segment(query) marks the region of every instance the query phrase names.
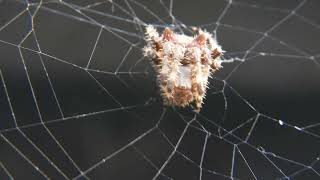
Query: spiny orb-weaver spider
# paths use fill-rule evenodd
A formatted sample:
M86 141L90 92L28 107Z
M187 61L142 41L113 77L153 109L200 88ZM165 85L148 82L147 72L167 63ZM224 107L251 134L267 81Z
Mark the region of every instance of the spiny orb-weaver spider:
M188 105L193 105L195 111L199 112L202 106L203 100L205 96L208 85L208 79L212 73L221 68L221 60L220 58L223 51L211 34L198 28L197 31L197 35L193 37L182 34L175 33L169 28L165 28L161 36L153 26L150 25L146 27L145 40L147 44L143 49L144 55L150 59L157 75L157 79L161 92L164 105L184 107Z

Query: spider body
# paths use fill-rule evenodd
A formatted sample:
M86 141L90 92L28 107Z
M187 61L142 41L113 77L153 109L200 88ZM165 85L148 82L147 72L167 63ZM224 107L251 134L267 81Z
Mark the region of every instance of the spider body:
M144 55L150 59L157 75L157 78L161 93L162 98L165 105L184 107L188 105L193 105L196 112L199 112L201 108L206 92L208 84L208 79L213 72L221 68L221 62L220 57L222 53L221 47L217 43L210 33L199 30L195 37L175 33L167 27L160 36L153 26L147 26L145 38L147 44L144 48Z

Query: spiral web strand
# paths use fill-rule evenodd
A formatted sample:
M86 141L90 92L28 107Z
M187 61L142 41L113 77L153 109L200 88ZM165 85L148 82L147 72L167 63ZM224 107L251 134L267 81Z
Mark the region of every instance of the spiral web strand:
M314 38L319 37L320 21L303 15L316 2L309 0L291 2L290 8L280 8L256 2L225 0L217 1L218 16L208 21L201 19L199 24L182 23L183 17L176 15L181 2L173 0L138 1L134 0L112 1L30 0L0 1L0 52L1 56L0 69L1 84L0 89L1 104L0 145L0 177L14 179L28 178L35 179L186 179L317 179L320 175L319 151L320 147L319 121L315 117L307 116L284 115L263 106L240 84L247 79L236 79L247 73L254 77L271 64L284 63L277 69L295 68L295 74L304 67L312 69L312 75L319 75L319 65L320 51L316 43L309 45L288 40L286 35L280 33L283 26L289 34L291 30L298 36L307 37L307 34L295 33L295 29L291 29L292 24L301 23L306 33L315 31ZM191 25L203 28L214 34L226 52L223 58L224 68L211 79L209 91L203 109L198 113L183 109L162 106L154 80L154 75L148 61L142 57L144 27L149 24L161 29L169 26L179 33L190 33ZM253 26L249 23L242 24L232 20L241 9L248 10L259 19L262 12L272 17L272 22L256 23L262 26ZM244 41L226 35L227 31L242 35L251 42ZM303 85L316 86L307 93L317 92L319 80L311 81ZM316 108L309 108L308 103L300 105L316 115ZM232 42L242 46L237 50L232 49ZM311 98L316 102L319 97L315 95ZM264 63L251 65L260 61Z

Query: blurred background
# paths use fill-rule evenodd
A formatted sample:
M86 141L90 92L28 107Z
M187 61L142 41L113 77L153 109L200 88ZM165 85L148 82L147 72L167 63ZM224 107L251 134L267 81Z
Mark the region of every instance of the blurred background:
M286 179L319 179L320 173L319 153L320 147L319 105L320 99L320 27L319 0L258 0L214 0L185 1L181 0L112 0L108 1L68 0L0 0L0 179L153 179ZM203 107L199 114L194 114L190 108L182 109L163 106L152 67L142 55L144 26L150 23L160 31L169 26L177 32L190 34L191 26L199 27L212 33L225 51L223 69L213 75Z

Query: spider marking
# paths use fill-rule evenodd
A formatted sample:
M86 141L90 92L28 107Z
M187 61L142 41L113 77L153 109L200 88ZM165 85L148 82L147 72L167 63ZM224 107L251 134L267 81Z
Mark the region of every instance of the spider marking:
M169 28L165 28L161 36L153 26L146 26L145 40L147 44L143 49L144 55L150 59L155 71L156 71L158 84L161 91L162 98L165 105L184 107L191 104L198 113L201 109L208 85L208 79L212 73L218 70L222 67L220 58L223 51L211 34L198 28L197 31L197 35L193 37L182 34L175 33Z

